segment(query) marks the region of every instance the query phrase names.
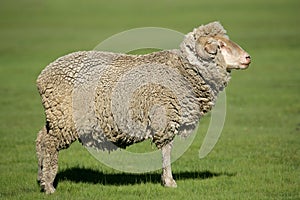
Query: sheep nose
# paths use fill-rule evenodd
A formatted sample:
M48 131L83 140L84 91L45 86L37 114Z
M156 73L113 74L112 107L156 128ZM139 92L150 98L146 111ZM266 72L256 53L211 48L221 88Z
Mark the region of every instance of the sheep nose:
M251 62L251 56L248 54L247 53L244 57L244 61L243 64L250 64Z
M246 54L245 59L247 64L250 64L251 62L251 56L248 54Z

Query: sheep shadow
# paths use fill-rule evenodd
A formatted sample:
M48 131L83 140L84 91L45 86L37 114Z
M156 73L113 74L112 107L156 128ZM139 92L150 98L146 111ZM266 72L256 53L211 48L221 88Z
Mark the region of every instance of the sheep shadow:
M59 182L64 181L71 181L77 183L86 183L108 185L131 185L143 183L161 183L161 176L160 172L147 173L141 174L119 173L104 173L96 170L78 167L73 167L59 172L56 177L54 183L54 187L56 188ZM207 179L220 176L227 176L229 177L237 175L234 173L228 173L224 172L218 173L207 171L195 171L191 172L183 172L173 173L174 180L198 179Z

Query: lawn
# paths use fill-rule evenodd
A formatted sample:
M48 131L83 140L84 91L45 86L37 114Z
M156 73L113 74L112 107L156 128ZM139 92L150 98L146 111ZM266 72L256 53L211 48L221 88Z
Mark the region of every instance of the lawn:
M189 0L183 1L176 0L152 1L132 0L126 1L116 0L107 1L88 0L44 1L32 0L16 1L1 0L0 5L0 161L0 199L187 199L263 199L300 199L300 65L298 60L300 51L300 0L260 0L244 1L232 0L224 1L220 0L210 1ZM199 159L198 153L209 123L209 116L202 119L196 138L188 150L172 165L174 175L178 185L177 189L163 188L160 184L160 170L143 174L131 174L117 171L100 163L84 148L77 141L67 150L60 152L59 163L59 170L56 180L57 192L49 196L42 194L36 182L37 168L37 161L35 153L35 140L37 133L44 123L43 109L35 84L36 77L44 67L57 58L70 52L81 50L91 50L102 41L116 33L138 27L161 27L187 33L195 27L216 20L220 21L228 31L229 36L251 54L253 62L248 70L233 72L231 81L226 89L227 99L227 112L225 125L219 141L211 153L203 159Z

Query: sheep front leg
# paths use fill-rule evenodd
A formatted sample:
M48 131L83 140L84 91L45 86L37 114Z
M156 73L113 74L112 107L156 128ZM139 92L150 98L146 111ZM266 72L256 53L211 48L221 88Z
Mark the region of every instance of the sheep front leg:
M171 168L171 156L172 142L171 142L162 147L162 164L163 162L162 174L161 179L162 177L162 184L166 187L171 187L175 188L178 186L173 178Z

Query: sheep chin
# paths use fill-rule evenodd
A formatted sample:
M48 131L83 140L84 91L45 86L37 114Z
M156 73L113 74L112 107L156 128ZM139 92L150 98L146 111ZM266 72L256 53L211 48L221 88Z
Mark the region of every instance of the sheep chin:
M239 69L244 70L248 68L249 66L249 64L240 64Z
M227 72L228 70L232 71L230 70L238 70L243 69L239 66L241 65L235 64L227 64L226 67Z

